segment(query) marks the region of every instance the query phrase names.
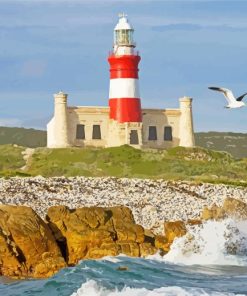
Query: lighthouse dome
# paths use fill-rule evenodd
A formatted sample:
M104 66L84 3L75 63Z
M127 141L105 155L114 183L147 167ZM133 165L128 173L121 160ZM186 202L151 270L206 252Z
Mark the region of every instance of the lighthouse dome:
M128 21L127 17L128 16L124 14L120 14L119 17L119 21L114 30L114 46L115 50L120 48L118 47L121 47L125 53L126 51L126 47L135 47L135 43L133 39L134 28L133 30L133 28Z
M117 25L116 25L114 30L116 31L123 30L134 30L131 24L128 22L127 15L123 14L120 14L119 17L119 21Z

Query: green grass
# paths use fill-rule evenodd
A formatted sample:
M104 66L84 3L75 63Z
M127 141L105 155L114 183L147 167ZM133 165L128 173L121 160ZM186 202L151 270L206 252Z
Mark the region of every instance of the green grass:
M81 149L77 148L57 149L37 148L28 163L28 170L20 172L20 169L24 164L21 153L24 148L20 147L14 147L10 145L2 145L1 147L1 170L0 175L5 175L9 176L17 174L31 175L55 176L90 176L94 177L103 176L150 178L172 180L189 180L197 182L225 183L230 184L247 186L247 159L236 160L228 153L209 150L202 148L187 148L178 147L167 150L138 150L128 146L124 146L104 149L88 148Z
M25 161L24 161L21 153L26 149L22 147L15 147L12 145L0 145L0 171L7 170L15 170L25 165Z

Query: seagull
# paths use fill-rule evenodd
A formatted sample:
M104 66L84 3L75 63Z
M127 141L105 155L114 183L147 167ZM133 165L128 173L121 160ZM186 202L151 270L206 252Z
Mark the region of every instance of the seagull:
M245 106L245 104L242 100L247 94L247 93L244 94L237 98L235 98L231 90L227 89L228 88L212 87L207 87L210 89L216 91L222 92L226 99L228 103L228 105L224 107L227 108L239 108Z

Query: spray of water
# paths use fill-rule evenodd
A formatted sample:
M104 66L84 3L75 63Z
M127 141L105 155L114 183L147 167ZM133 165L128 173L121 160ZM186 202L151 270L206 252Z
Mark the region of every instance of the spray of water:
M175 239L168 254L163 257L156 255L147 257L151 259L164 260L164 261L176 264L195 265L224 265L247 266L247 221L237 222L231 219L227 219L223 221L209 221L199 226L190 226L186 235L182 237Z

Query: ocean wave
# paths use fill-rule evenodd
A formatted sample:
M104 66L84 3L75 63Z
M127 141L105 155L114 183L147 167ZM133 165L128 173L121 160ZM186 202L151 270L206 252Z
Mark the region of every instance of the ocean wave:
M115 256L105 256L97 260L100 261L108 261L114 263L118 263L122 261L117 257L122 257L127 255L119 254L121 255Z
M203 296L244 296L243 294L223 293L214 291L212 292L207 292L206 290L199 288L183 288L175 286L158 288L153 290L149 290L145 288L134 288L126 287L119 291L118 289L113 290L109 290L101 286L94 280L90 280L84 283L83 283L81 287L75 292L70 296L129 296Z
M235 221L231 219L227 219L223 221L208 221L200 226L190 226L186 235L182 237L175 239L168 254L162 257L157 254L152 256L148 256L147 258L176 264L193 265L220 265L243 266L247 266L247 221Z

